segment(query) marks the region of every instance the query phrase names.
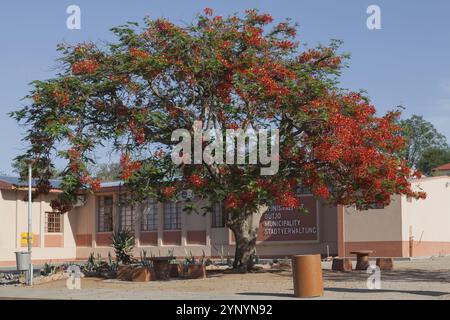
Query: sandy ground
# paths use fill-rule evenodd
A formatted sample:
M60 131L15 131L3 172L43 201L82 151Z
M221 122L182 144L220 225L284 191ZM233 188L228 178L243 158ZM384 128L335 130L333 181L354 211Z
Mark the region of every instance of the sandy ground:
M107 280L95 278L83 278L81 284L81 290L70 290L66 288L65 280L61 280L37 285L31 288L22 286L6 286L0 287L0 299L16 298L35 299L180 299L223 299L227 300L248 299L293 299L293 284L291 271L280 271L271 273L235 274L210 274L207 279L195 280L172 280L163 282L157 281L142 283L125 282L117 280ZM443 299L450 300L450 257L423 260L403 261L395 261L395 271L381 273L381 290L368 290L366 282L370 275L364 272L339 273L330 271L330 263L323 263L323 272L325 292L323 299Z

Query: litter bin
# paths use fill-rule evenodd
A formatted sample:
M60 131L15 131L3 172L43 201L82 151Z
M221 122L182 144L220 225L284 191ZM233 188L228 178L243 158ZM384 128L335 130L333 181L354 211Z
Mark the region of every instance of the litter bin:
M317 255L297 255L292 257L292 267L294 286L294 295L298 298L310 298L323 296L324 292L323 283L321 261L321 257L318 253Z
M29 270L30 262L30 256L31 256L30 252L15 252L16 256L16 260L17 268L18 271L25 271Z

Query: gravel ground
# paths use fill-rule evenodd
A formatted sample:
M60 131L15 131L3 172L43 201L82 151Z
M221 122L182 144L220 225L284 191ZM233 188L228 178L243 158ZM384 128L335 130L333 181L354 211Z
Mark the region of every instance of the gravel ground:
M37 285L31 288L23 286L0 286L0 299L135 299L223 299L228 300L251 299L293 299L293 290L292 273L288 271L271 272L246 274L210 274L207 279L195 280L173 280L165 282L156 281L144 283L135 283L116 280L106 280L95 278L83 278L81 284L81 290L67 290L65 283L65 279ZM381 273L381 290L369 290L366 284L369 274L355 271L348 273L331 272L329 263L324 263L323 270L325 293L323 299L441 299L450 300L450 257L421 260L405 261L395 261L395 271Z

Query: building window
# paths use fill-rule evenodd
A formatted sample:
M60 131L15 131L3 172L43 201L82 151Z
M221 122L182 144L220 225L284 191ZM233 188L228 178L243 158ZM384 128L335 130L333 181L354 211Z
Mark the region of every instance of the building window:
M158 230L158 202L154 199L149 199L144 203L142 212L141 229L143 231L154 231Z
M125 195L120 197L119 216L119 229L122 230L134 231L135 217L135 206L131 204L130 203L130 197Z
M181 228L181 204L178 202L168 202L164 204L164 229L167 230L180 230Z
M213 205L212 220L212 227L215 228L221 228L225 227L225 214L223 210L223 206L221 203L217 203Z
M46 220L45 231L48 233L60 233L62 229L61 226L62 214L59 212L46 212Z
M111 232L113 229L113 196L101 196L103 197L99 197L98 218L98 232Z

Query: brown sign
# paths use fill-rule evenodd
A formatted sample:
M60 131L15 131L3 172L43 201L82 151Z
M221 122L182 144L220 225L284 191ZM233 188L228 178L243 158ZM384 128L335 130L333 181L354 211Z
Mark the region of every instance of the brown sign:
M296 209L284 208L280 206L272 206L262 217L260 221L257 240L260 241L318 241L317 207L315 198L311 196L301 196L300 199L302 204L307 210L306 212Z

